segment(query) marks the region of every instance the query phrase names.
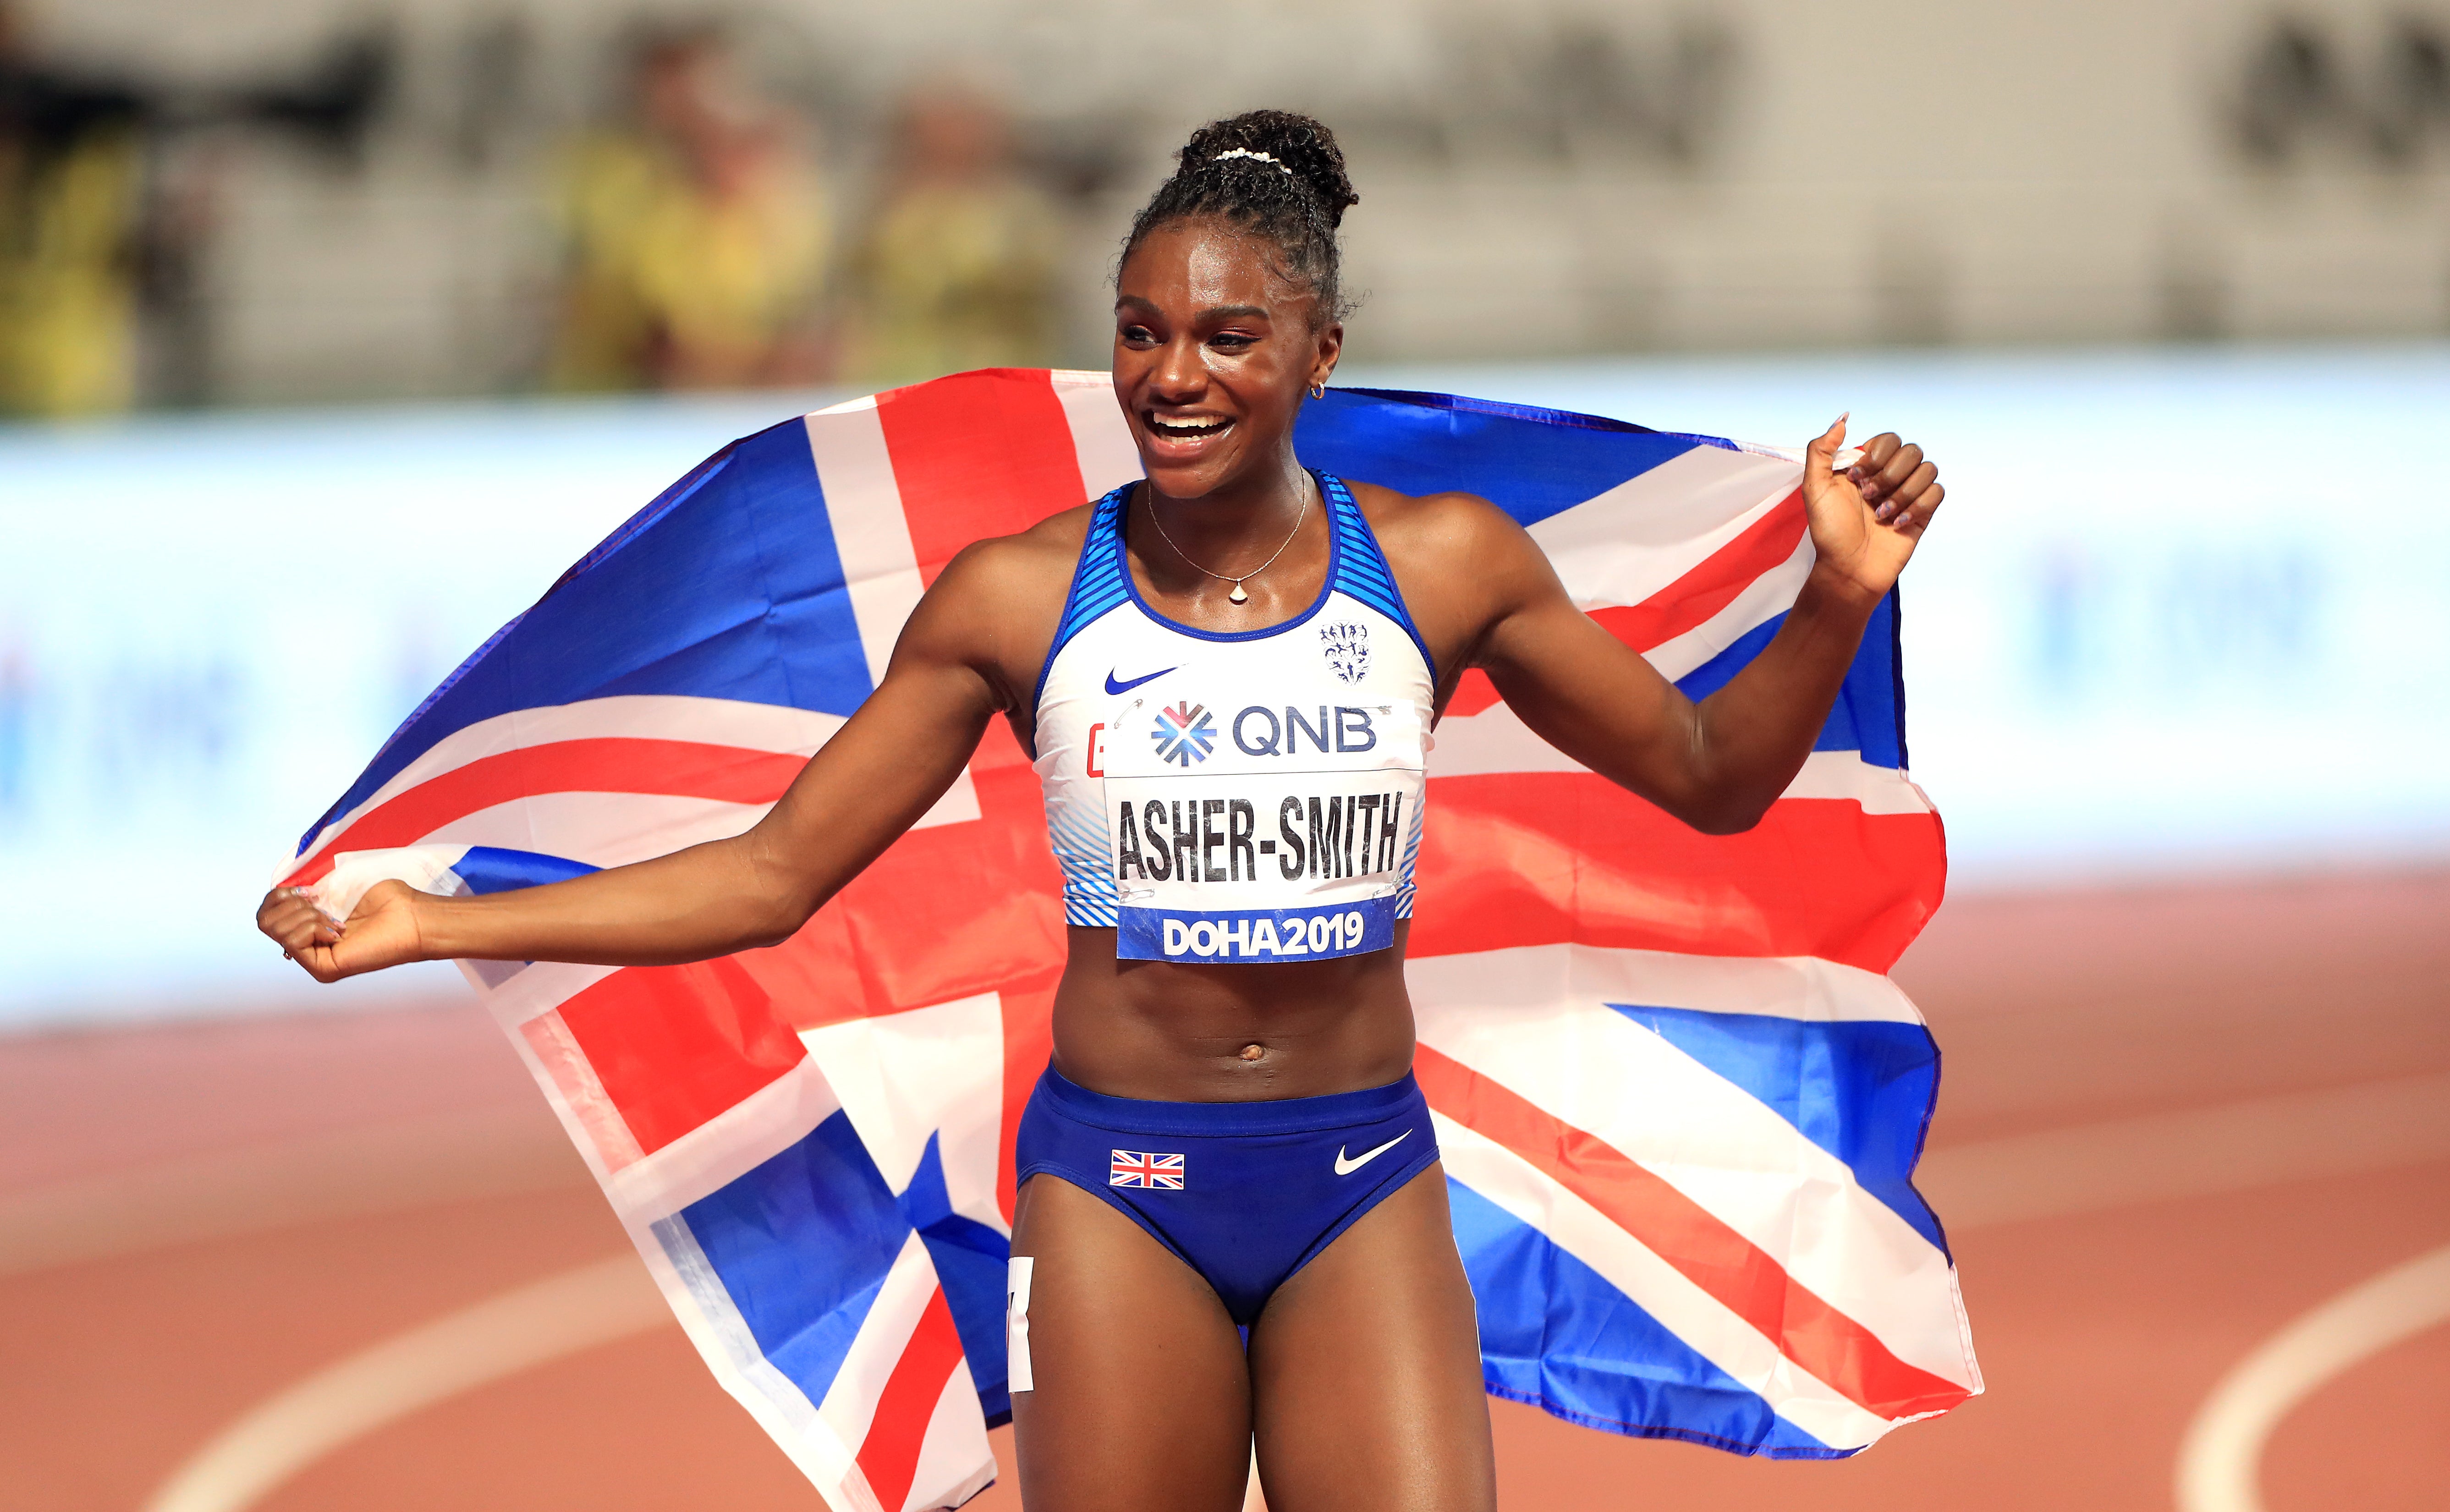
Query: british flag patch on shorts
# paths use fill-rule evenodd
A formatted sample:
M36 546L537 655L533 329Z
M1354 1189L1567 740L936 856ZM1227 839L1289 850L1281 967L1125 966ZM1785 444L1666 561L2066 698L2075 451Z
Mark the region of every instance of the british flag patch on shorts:
M1117 1149L1110 1152L1110 1186L1184 1190L1186 1185L1185 1156L1181 1153L1138 1153Z

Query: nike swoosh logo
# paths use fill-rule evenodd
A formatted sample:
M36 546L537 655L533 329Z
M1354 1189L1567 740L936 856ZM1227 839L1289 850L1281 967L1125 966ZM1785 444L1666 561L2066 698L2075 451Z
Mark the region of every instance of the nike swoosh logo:
M1168 668L1127 681L1118 682L1112 670L1108 673L1104 684L1106 692L1110 695L1116 695L1176 669L1176 668Z
M1407 1138L1412 1131L1408 1130L1395 1138L1372 1149L1356 1158L1347 1159L1344 1146L1339 1146L1338 1155L1334 1163L1334 1172L1340 1177L1359 1169Z

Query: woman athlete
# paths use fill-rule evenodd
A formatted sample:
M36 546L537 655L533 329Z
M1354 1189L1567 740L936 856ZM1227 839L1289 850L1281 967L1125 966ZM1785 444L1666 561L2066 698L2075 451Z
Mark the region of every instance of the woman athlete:
M1558 749L1705 833L1743 831L1781 794L1812 748L1876 605L1895 582L1943 494L1919 449L1883 434L1841 475L1842 418L1810 446L1803 485L1816 563L1781 630L1741 673L1697 705L1574 607L1538 546L1498 508L1462 493L1412 497L1305 471L1293 450L1295 416L1335 371L1343 336L1336 227L1354 196L1330 132L1307 117L1261 110L1203 127L1132 228L1118 270L1113 377L1147 480L955 556L908 620L881 685L750 831L659 859L522 891L447 899L383 882L336 925L292 888L266 897L258 923L320 980L435 958L663 965L779 943L936 803L1000 714L1036 757L1066 880L1069 960L1055 1004L1053 1063L1023 1114L1015 1230L1014 1409L1021 1496L1033 1512L1229 1512L1241 1504L1252 1450L1275 1512L1488 1509L1496 1493L1472 1297L1455 1247L1432 1128L1410 1074L1414 1038L1403 968L1427 728L1467 668L1483 668L1517 715Z

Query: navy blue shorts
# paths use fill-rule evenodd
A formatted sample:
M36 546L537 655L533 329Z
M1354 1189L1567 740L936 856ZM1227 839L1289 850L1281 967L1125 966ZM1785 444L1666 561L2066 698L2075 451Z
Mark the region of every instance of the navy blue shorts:
M1357 1219L1439 1157L1427 1105L1411 1075L1386 1086L1315 1097L1251 1102L1170 1102L1114 1097L1080 1088L1049 1068L1035 1087L1017 1134L1017 1181L1045 1173L1107 1199L1210 1283L1237 1325L1252 1325L1274 1291Z

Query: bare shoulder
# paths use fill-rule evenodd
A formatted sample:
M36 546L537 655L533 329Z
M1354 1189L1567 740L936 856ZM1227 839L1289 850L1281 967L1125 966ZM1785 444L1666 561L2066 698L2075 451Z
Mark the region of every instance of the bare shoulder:
M1410 496L1375 484L1353 482L1348 485L1400 580L1440 588L1451 581L1487 578L1519 567L1545 572L1546 556L1520 525L1488 499L1467 492L1441 492Z
M1545 554L1523 528L1488 499L1465 492L1441 492L1410 496L1380 486L1356 482L1349 485L1392 571L1408 609L1425 637L1439 667L1452 674L1472 662L1492 628L1515 611L1561 592Z
M1089 524L1091 506L1083 506L1056 514L1023 532L974 541L954 555L929 587L904 632L897 655L913 654L933 662L968 664L989 678L1006 706L1032 682L1052 640Z
M1022 532L982 539L965 546L947 563L929 594L985 595L1035 599L1051 590L1055 600L1048 612L1058 613L1085 538L1094 506L1084 505L1054 514Z

